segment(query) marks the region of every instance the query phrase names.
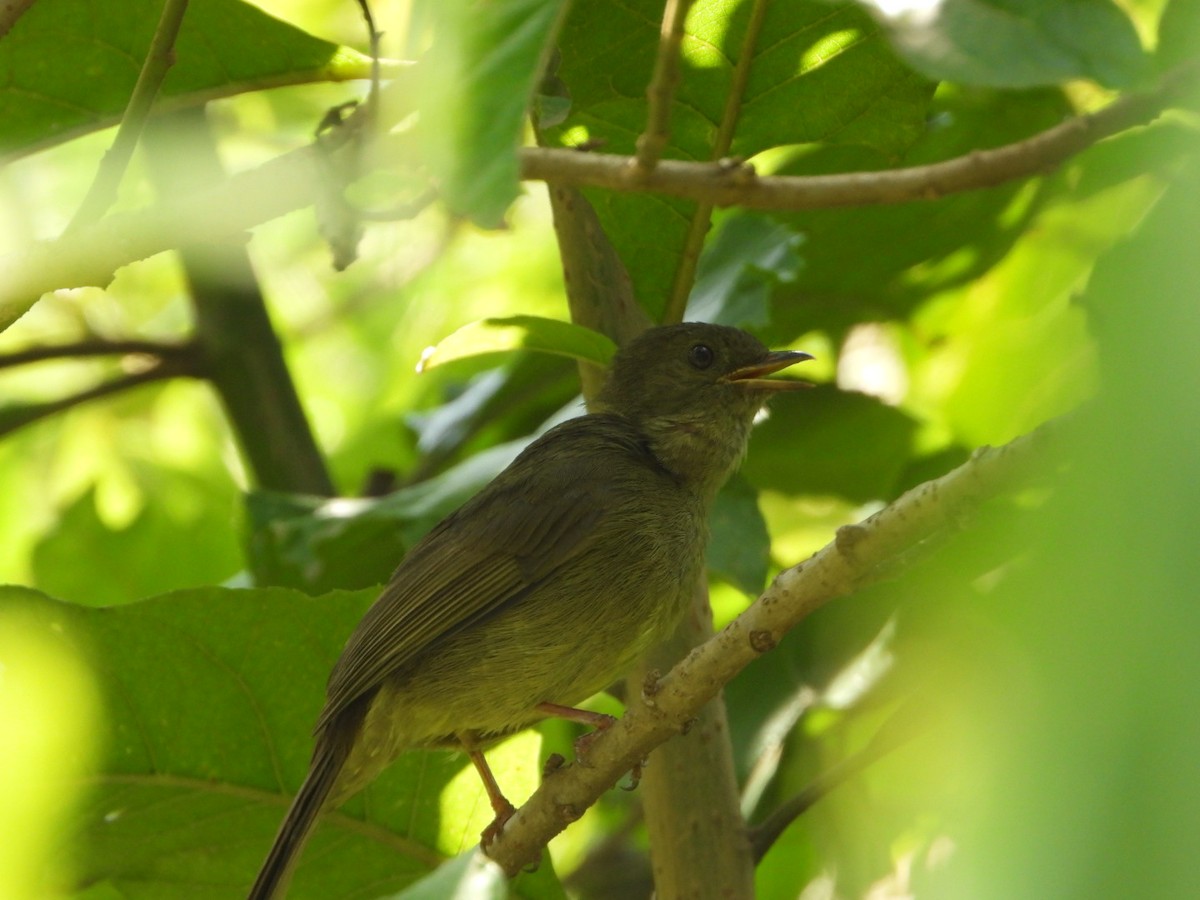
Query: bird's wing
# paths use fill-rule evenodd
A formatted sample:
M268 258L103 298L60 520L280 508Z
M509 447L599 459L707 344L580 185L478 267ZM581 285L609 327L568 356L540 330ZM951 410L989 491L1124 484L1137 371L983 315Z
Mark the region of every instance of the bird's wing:
M360 695L379 686L387 675L412 661L437 640L490 615L518 599L590 545L600 522L612 508L615 496L604 476L619 456L645 454L635 436L600 436L567 422L529 447L506 471L465 506L442 522L411 550L349 640L330 677L326 705L317 724L318 732ZM546 453L547 439L553 437L553 453Z

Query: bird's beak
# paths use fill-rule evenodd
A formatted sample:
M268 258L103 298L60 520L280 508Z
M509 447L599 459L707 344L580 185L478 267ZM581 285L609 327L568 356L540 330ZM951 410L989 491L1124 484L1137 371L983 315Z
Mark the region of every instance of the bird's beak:
M810 383L796 380L768 379L764 377L800 362L813 359L810 354L799 351L771 351L762 362L740 368L724 376L721 380L727 382L734 383L758 390L773 391L781 391L794 390L811 387Z

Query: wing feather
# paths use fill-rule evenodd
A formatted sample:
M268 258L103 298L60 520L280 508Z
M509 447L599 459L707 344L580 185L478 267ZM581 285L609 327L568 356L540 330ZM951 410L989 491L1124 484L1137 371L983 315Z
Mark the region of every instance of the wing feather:
M411 550L349 640L330 677L326 704L315 729L321 731L359 696L378 687L387 676L412 662L441 638L476 623L520 598L589 546L602 519L610 512L612 494L606 490L604 473L617 461L614 455L645 454L635 434L599 435L571 420L534 443L481 493L437 526ZM553 453L546 452L548 438L554 438Z

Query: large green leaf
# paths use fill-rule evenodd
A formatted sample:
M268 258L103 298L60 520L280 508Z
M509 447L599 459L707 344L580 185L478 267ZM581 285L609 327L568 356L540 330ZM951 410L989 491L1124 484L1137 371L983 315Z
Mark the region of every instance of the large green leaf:
M825 385L796 394L773 399L771 416L757 427L743 471L748 481L757 488L793 494L833 494L858 502L894 497L897 482L911 454L916 423L909 415L864 394L840 391Z
M671 107L671 134L666 156L688 160L708 160L727 155L750 157L776 146L818 142L867 148L894 161L922 134L932 86L898 61L867 14L849 5L833 9L817 1L766 4L757 32L752 19L759 4L731 4L723 0L699 0L688 17L682 50L680 86ZM564 123L546 132L548 141L571 147L587 139L600 142L604 152L631 153L646 122L645 94L657 52L662 3L649 0L620 3L603 1L575 4L560 34L562 61L558 74L571 92L572 109ZM694 206L686 201L591 191L588 196L631 275L638 299L654 316L661 314L690 226ZM737 117L732 141L724 148L718 144L722 123L730 123Z
M147 492L141 509L129 524L117 528L105 522L97 511L96 486L89 488L65 509L55 527L41 538L32 552L35 584L54 595L81 604L103 606L125 603L165 591L223 581L237 573L242 566L236 539L230 527L236 504L234 487L163 468L138 467Z
M764 519L758 505L757 491L742 477L735 476L719 493L714 504L710 519L711 539L707 552L706 562L710 571L722 577L747 595L755 596L763 589L767 574L770 540Z
M118 4L97 0L41 0L23 14L0 43L0 156L23 152L116 122L122 114L149 48L162 5L161 0L123 0ZM312 36L240 0L193 0L189 6L174 49L174 61L161 90L163 106L178 106L246 91L281 85L368 77L371 61L355 51Z
M310 732L324 695L324 681L347 636L377 592L335 593L316 598L283 589L237 590L210 588L170 594L115 609L89 609L56 602L32 591L7 587L0 595L4 609L42 622L48 633L64 634L85 648L106 705L107 762L95 777L81 814L80 884L110 882L126 897L229 897L245 892L306 769L311 746ZM458 754L414 751L401 757L379 780L340 812L324 816L302 858L290 896L296 898L375 896L400 889L473 844L492 813L472 770ZM525 734L491 752L506 790L520 801L537 781L537 735ZM520 891L523 896L555 896L550 875Z
M794 280L780 284L772 310L772 340L787 340L814 328L839 334L853 323L877 317L905 317L929 292L971 282L996 263L1018 238L1047 191L1037 182L1012 184L897 205L779 213L777 217L805 236L797 251L803 262ZM932 106L930 127L904 158L907 165L922 165L1019 140L1061 121L1072 109L1059 90L1007 92L942 85ZM807 147L782 150L772 159L772 170L780 174L802 174L882 168L888 162L869 150Z

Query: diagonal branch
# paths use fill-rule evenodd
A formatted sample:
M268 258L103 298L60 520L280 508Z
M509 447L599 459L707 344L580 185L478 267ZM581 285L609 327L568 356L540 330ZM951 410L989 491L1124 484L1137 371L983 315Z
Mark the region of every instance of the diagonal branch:
M183 357L195 352L194 346L187 343L169 343L140 339L111 340L92 338L73 343L39 346L0 355L0 369L8 368L50 360L125 355L146 355L163 359Z
M820 773L805 787L782 803L765 820L749 829L749 838L756 863L762 859L788 826L834 790L922 733L926 724L912 698L895 710L864 748Z
M57 414L84 403L147 384L180 377L199 377L203 374L202 365L193 354L181 354L165 357L142 371L117 377L57 400L0 409L0 438L25 426Z
M174 45L188 5L188 0L164 0L161 16L113 143L102 159L96 176L67 230L71 231L82 225L96 220L110 207L116 198L120 183L128 166L161 85L174 61Z
M847 595L893 572L899 556L959 521L965 513L1028 479L1033 464L1040 461L1044 428L1000 448L979 448L967 463L942 477L918 486L858 525L840 528L836 540L807 560L781 573L756 602L712 639L698 647L656 683L647 685L640 700L631 697L625 716L593 740L584 759L550 776L509 822L488 852L510 875L534 861L549 840L578 817L654 747L682 731L693 715L745 666L775 646L783 634L830 600Z

